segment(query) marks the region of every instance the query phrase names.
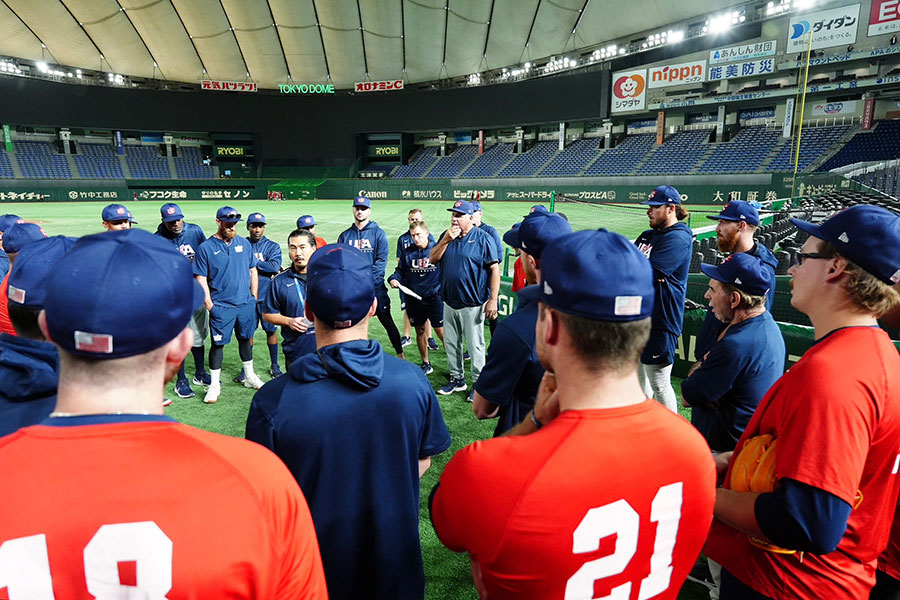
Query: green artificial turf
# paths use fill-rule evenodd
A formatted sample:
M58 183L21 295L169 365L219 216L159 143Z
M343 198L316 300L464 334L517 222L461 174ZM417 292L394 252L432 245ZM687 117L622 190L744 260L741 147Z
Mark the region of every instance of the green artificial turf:
M427 583L426 599L431 600L476 599L477 595L471 581L467 556L448 551L437 539L427 514L427 499L446 463L458 449L474 441L491 437L495 422L477 422L466 399L467 391L438 397L445 421L452 435L453 443L449 450L433 459L432 466L421 480L422 498L420 528ZM193 399L176 398L171 382L166 388L166 396L175 401L165 412L181 422L226 435L243 437L247 412L254 392L231 381L241 367L235 342L226 347L222 376L222 391L218 403L209 406L202 403L204 391L201 386L192 386L197 394ZM230 204L245 216L251 212L263 212L268 222L266 235L282 245L284 265L288 264L286 237L294 229L297 216L312 213L318 223L317 234L332 243L352 222L350 201L298 201L274 202L258 201L236 201ZM4 203L1 212L17 214L27 220L40 223L48 235L68 235L79 236L102 231L100 212L106 202L75 202L71 203ZM387 274L393 272L396 239L406 228L408 210L414 206L421 208L432 233L437 237L449 224L448 202L373 201L372 217L386 232L391 245ZM634 239L647 225L645 212L637 207L602 207L560 203L558 207L570 218L575 229L606 227ZM502 233L526 214L532 203L497 202L485 204L484 220ZM215 232L215 212L222 201L185 201L179 203L187 221L201 226L208 236ZM159 202L126 202L138 222L137 226L154 232L159 222ZM254 365L257 373L267 382L269 361L264 333L258 329L255 338ZM428 377L435 389L447 382L448 371L446 357L442 348L429 354L435 372ZM679 596L679 600L702 600L708 597L704 588L688 582ZM386 332L374 319L370 326L370 336L390 350ZM392 310L396 324L402 329L402 319L396 294L391 290ZM406 348L406 359L421 363L414 343ZM194 371L192 358L188 355L186 368L189 380ZM245 223L239 223L239 233L245 235ZM682 414L689 419L689 410L681 409ZM279 364L284 368L283 356L279 355ZM676 391L680 392L680 381L676 381Z

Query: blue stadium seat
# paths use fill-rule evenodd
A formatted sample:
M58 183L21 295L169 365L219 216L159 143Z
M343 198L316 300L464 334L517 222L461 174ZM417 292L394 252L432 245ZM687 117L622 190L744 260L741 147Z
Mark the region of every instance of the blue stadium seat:
M50 142L22 141L16 140L14 144L17 160L24 178L65 179L73 178L65 156L54 152Z
M889 160L900 158L900 121L891 120L889 121L879 121L871 132L857 132L843 148L819 167L817 171L825 171L858 162L884 160Z

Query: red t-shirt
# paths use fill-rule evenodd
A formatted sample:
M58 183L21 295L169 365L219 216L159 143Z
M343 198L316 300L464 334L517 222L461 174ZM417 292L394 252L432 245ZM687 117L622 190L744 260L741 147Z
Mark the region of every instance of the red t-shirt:
M8 285L9 273L7 273L0 284L0 333L7 333L11 335L16 335L9 316L8 305Z
M316 236L315 235L316 245L317 249L327 245L327 243L323 238Z
M523 266L522 265L522 256L518 257L514 263L514 271L511 290L514 293L527 286L527 281Z
M703 544L711 522L715 493L715 472L709 449L701 435L688 423L652 399L636 405L609 409L566 411L539 431L527 436L497 438L475 443L457 452L444 471L432 507L432 519L440 540L453 551L466 551L480 565L485 586L491 600L507 598L528 599L606 597L612 590L628 586L623 598L675 599Z
M16 481L15 493L4 494L0 520L0 577L0 597L15 599L23 589L32 591L31 597L82 598L124 597L123 586L136 586L150 597L177 600L208 598L252 599L287 598L328 598L313 524L302 492L286 467L264 447L247 441L206 432L173 422L155 421L69 426L32 426L0 439L0 476L7 486Z
M882 553L878 562L878 569L896 579L900 580L900 510L895 512L887 547Z
M752 545L743 534L715 520L705 552L746 585L771 598L859 599L868 597L868 590L873 586L878 555L886 546L900 487L900 480L897 476L900 447L900 357L885 331L875 327L851 327L834 331L815 344L766 394L753 416L735 450L736 455L749 437L770 433L778 440L775 470L779 478L787 477L828 492L854 506L857 490L862 491L862 504L851 512L845 533L836 550L824 555L805 554L785 555L767 552ZM730 469L724 484L729 487Z

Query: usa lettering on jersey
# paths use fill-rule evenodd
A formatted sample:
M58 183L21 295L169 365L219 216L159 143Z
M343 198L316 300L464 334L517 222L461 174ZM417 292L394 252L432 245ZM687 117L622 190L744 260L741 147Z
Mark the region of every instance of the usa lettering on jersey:
M636 247L649 259L652 249L652 244L640 243Z
M423 258L412 259L410 264L412 271L416 272L431 271L436 270L437 266L431 263L429 257L421 257Z
M371 242L367 239L363 238L363 239L352 240L348 240L349 244L353 246L362 251L372 251L373 249Z
M192 260L195 255L195 251L190 244L181 244L178 248L181 253L186 257Z

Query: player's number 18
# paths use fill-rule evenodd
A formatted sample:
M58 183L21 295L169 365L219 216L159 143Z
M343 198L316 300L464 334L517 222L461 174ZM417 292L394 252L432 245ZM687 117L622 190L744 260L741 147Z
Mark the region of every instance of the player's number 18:
M126 597L127 590L139 589L148 600L163 600L172 587L172 565L173 543L153 521L101 525L83 551L85 578L88 592L97 599ZM55 600L45 534L40 534L6 541L0 547L0 588L6 587L11 600L26 598L30 600ZM136 565L136 587L119 585L118 564L122 561L134 561Z
M584 563L566 584L565 600L594 600L594 583L598 579L614 576L624 572L637 550L640 516L625 499L620 500L591 509L587 512L573 533L573 554L580 554L598 551L602 539L617 534L615 553ZM647 600L665 591L671 582L673 553L680 520L683 495L683 484L678 482L660 487L651 504L651 522L658 523L650 565L650 572L640 583L638 600ZM627 582L612 589L609 595L595 600L628 600L631 594L632 582Z

